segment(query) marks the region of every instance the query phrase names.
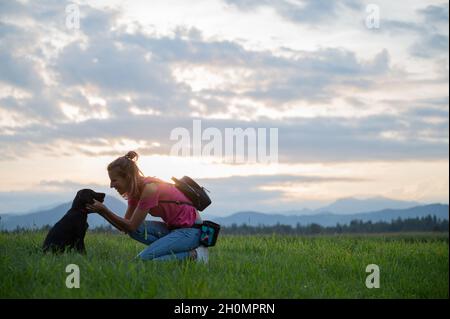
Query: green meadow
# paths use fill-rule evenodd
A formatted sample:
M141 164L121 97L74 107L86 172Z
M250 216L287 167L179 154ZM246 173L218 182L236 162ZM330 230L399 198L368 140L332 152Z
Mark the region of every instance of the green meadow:
M0 233L0 298L287 298L291 299L308 298L448 298L449 270L449 257L448 234L387 234L373 235L295 236L267 235L241 236L221 235L215 247L210 248L210 261L207 265L189 261L158 262L134 260L134 258L145 246L124 235L88 232L86 238L87 255L68 253L56 256L41 254L40 247L45 235L42 231L19 233ZM80 288L66 288L66 278L72 274L65 271L68 264L77 264L80 271ZM366 278L371 274L365 270L368 264L379 265L380 288L366 288Z

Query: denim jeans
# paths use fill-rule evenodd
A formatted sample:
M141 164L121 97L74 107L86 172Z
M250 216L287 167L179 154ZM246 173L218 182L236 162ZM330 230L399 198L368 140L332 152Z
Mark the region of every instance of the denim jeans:
M164 222L152 221L145 221L134 231L129 233L130 237L149 246L139 253L137 257L143 260L182 260L189 257L189 252L199 246L201 230L198 228L182 228L171 230L169 230Z

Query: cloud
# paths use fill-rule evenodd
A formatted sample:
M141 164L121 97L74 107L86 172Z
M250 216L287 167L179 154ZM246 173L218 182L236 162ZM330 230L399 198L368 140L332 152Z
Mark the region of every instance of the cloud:
M72 202L74 195L79 189L90 188L99 192L103 192L110 196L120 198L116 192L111 190L107 185L103 185L92 183L88 184L84 184L66 180L62 181L46 180L33 185L29 185L28 189L21 191L0 192L0 214L21 213L21 214L45 210L67 202Z
M347 162L398 161L448 160L448 89L441 89L448 81L448 74L442 73L448 63L448 4L425 6L403 16L404 20L382 20L379 38L373 37L364 42L367 29L362 30L363 5L358 1L286 0L278 1L228 0L225 14L217 21L208 18L188 25L188 19L170 21L169 31L152 21L134 21L126 10L80 6L81 18L79 30L69 30L65 24L65 7L69 2L43 0L38 2L1 1L0 9L0 162L24 159L26 163L44 155L56 158L71 156L97 157L122 155L124 149L135 149L142 156L168 155L175 142L168 139L173 128L183 127L192 132L192 119L202 119L202 128L215 127L224 135L224 128L278 128L280 162L287 164ZM284 203L283 210L299 206L281 190L268 191L267 187L337 183L356 186L365 181L352 178L280 175L276 176L251 176L201 180L202 184L215 190L214 210L218 213L249 209L275 211ZM74 191L87 186L71 181L45 180L31 186L35 189L29 198L37 204L59 201L63 193L70 200ZM273 21L263 22L271 28L270 36L263 40L264 32L233 33L233 28L219 28L226 18L249 14L257 21L260 8L264 17L273 10L279 16ZM1 208L20 207L29 193L0 193ZM390 43L382 42L388 34ZM419 59L411 59L404 51ZM431 70L424 74L415 70Z
M428 34L423 36L421 40L417 42L412 46L410 50L411 54L417 57L424 58L432 58L436 56L436 54L448 54L449 46L449 37L445 35L439 34Z
M288 108L290 103L301 100L313 103L330 101L340 95L337 87L368 89L382 75L390 72L388 51L383 50L371 60L359 60L354 52L337 48L326 48L311 52L297 51L294 58L279 57L268 51L250 51L234 41L206 41L199 30L190 28L178 28L173 37L151 35L143 32L139 27L132 34L114 26L118 13L111 10L101 11L87 7L82 7L83 16L81 30L85 37L74 38L68 44L51 54L43 55L38 43L45 29L37 28L35 41L20 49L39 62L40 69L36 69L33 64L25 62L15 54L20 50L13 44L10 50L6 49L10 42L15 43L11 37L0 52L9 64L2 64L4 80L11 85L27 88L31 96L12 103L7 99L0 100L0 107L9 109L13 108L24 115L32 114L45 122L71 120L63 109L63 104L76 109L81 118L100 112L97 106L89 101L89 94L94 94L103 98L107 107L106 116L121 116L133 109L143 112L166 112L170 109L170 114L188 116L194 112L229 112L230 99L249 98L270 108ZM220 69L219 73L238 70L243 72L238 82L228 83L220 89L194 91L188 83L175 79L174 67L181 64L187 70L196 66ZM53 81L53 85L44 84L42 80L43 73ZM50 11L60 19L60 12L64 7ZM25 33L24 29L14 27L18 33ZM48 14L46 22L52 15Z
M343 182L350 183L356 183L364 181L357 178L348 178L328 176L329 177L309 176L277 175L251 175L249 176L233 176L225 178L212 178L198 179L198 183L210 190L213 203L208 209L207 212L212 214L225 215L232 212L248 210L269 211L281 211L291 209L300 209L297 202L294 203L285 197L285 192L280 190L268 190L263 188L274 186L278 187L283 185L287 187L292 184L307 184ZM233 204L228 200L233 197Z
M448 157L448 131L448 121L441 124L430 124L417 120L413 122L410 118L403 121L401 117L379 115L365 118L359 120L323 118L314 120L300 119L293 119L287 122L279 132L279 136L286 136L280 140L279 150L289 150L288 154L280 151L280 162L289 161L288 157L302 162L315 161L319 158L332 161L358 161L422 159L444 158ZM440 142L431 144L421 139L421 131L431 130L433 136L441 138ZM386 132L397 132L392 138L386 138Z
M14 54L10 50L12 49L8 45L9 43L18 41L16 39L12 40L11 34L17 34L19 38L23 39L21 36L21 30L13 26L4 24L0 21L0 81L23 89L32 91L32 90L41 88L43 85L42 80L36 67L35 61L27 54Z
M171 98L175 95L182 94L184 89L181 85L177 86L171 75L170 70L163 64L144 60L145 51L133 48L118 49L111 39L100 39L84 50L76 43L66 47L55 62L54 66L58 72L60 82L68 86L86 86L93 85L109 96L118 93L142 93L143 97L147 97L146 102L151 105L170 105Z
M207 210L208 214L226 215L236 211L247 210L277 211L298 208L297 204L284 199L284 191L264 190L263 187L272 186L288 185L292 183L299 184L332 183L337 182L356 183L366 181L356 178L305 176L279 175L251 175L249 176L233 176L225 178L214 178L196 179L198 183L210 190L213 203ZM77 191L84 188L90 188L100 192L104 192L111 196L120 197L106 185L94 184L84 184L67 180L62 181L54 180L43 180L36 185L32 185L32 190L16 192L0 192L0 214L9 213L15 213L23 211L36 211L52 207L65 202L70 202ZM229 198L233 198L234 204L229 202Z
M418 39L409 47L409 52L412 56L422 58L434 58L439 55L448 57L449 44L448 32L449 10L448 4L440 5L429 5L416 11L421 20L417 21L405 21L385 19L381 20L381 25L380 32L385 32L395 35L415 34Z
M361 3L357 1L351 0L336 1L320 0L285 1L287 0L271 1L267 0L263 1L257 0L225 0L226 4L233 6L245 11L249 11L261 7L268 7L272 8L281 16L295 23L303 24L316 25L324 22L331 23L335 17L336 18L340 11L344 9L349 9L357 11L361 11L362 7Z
M448 26L449 20L449 5L448 3L444 3L440 5L428 5L427 7L418 10L418 13L424 17L426 23L434 25L435 24L440 24L438 23L447 24Z
M26 6L20 2L18 1L3 1L1 2L0 3L0 16L1 18L14 16L18 16L20 12L21 13L24 13L26 10Z
M391 52L381 48L377 54L362 59L353 51L340 47L324 47L309 51L291 49L287 57L268 50L251 50L232 40L207 39L198 28L178 27L172 35L159 35L147 32L138 23L132 33L117 23L121 13L110 9L100 10L83 5L80 34L76 36L64 28L64 6L53 2L30 8L12 3L3 7L0 35L3 40L0 45L0 81L14 88L21 88L29 94L21 97L14 93L0 97L0 111L14 114L15 122L1 126L0 146L5 150L2 160L30 154L32 150L59 156L63 143L73 151L90 156L116 153L114 145L123 141L137 141L140 151L146 154L168 154L174 141L169 141L170 131L176 127L191 127L193 117L204 118L205 125L222 129L226 127L279 127L279 142L280 160L284 162L316 161L389 160L432 159L448 157L448 120L444 119L445 111L436 111L425 119L419 116L425 112L418 104L416 112L401 111L394 115L372 115L361 118L326 115L300 119L294 115L278 120L269 118L270 114L252 117L259 106L278 111L297 107L305 102L310 108L327 105L336 100L346 101L349 105L370 108L373 102L351 95L355 92L371 93L372 88L397 75L391 66ZM189 73L200 67L222 77L224 83L195 90L189 80L179 80L178 68ZM342 3L306 1L294 11L320 15L315 10L323 6L326 14L335 14L343 6L356 10L359 6L350 0ZM35 19L31 42L24 42L29 25L12 24L8 16ZM50 52L44 53L45 46L41 42L48 32L62 38L60 45L50 45ZM391 23L398 29L413 29L418 35L427 30L409 23ZM233 1L234 5L252 8L261 5L253 1ZM205 119L220 112L229 116L229 120ZM434 7L423 12L424 20L438 14ZM200 72L199 78L208 84L210 79ZM290 2L282 1L280 6L295 6ZM411 83L405 71L402 82ZM437 39L433 45L438 48L443 39ZM252 122L244 120L248 114Z
M88 188L95 188L97 189L101 187L104 188L104 186L99 184L92 184L92 183L88 185L75 182L67 180L62 181L56 180L42 180L38 183L37 188L42 189L51 189L61 191L77 191L81 189Z
M22 191L18 192L0 192L0 214L21 213L29 212L54 207L60 203L69 201L73 197L73 193L59 193L44 191Z
M349 87L365 88L376 81L376 76L389 72L389 54L387 50L383 50L374 57L373 61L364 62L358 61L354 53L341 49L326 49L319 50L305 57L291 62L289 67L276 69L266 77L270 79L267 85L259 89L247 92L248 96L276 102L278 106L280 102L304 100L311 102L328 102L340 94L334 87L341 85ZM255 74L255 78L260 76L262 74Z
M420 110L415 112L404 112L399 115L379 115L356 119L326 117L318 118L292 118L279 121L266 119L250 122L231 120L202 120L202 129L214 127L220 130L224 139L226 128L266 128L267 133L271 127L278 128L279 144L279 160L283 163L312 162L396 160L448 159L448 126L447 111L437 111L431 115L442 119L436 123L427 122ZM171 130L177 127L188 128L192 137L192 120L176 118L152 116L131 116L104 120L91 120L79 123L67 123L45 128L36 124L22 129L13 136L0 136L0 144L9 156L30 155L32 149L42 153L41 146L48 145L48 153L59 156L62 151L61 141L65 141L66 145L71 151L91 156L108 155L115 156L118 152L113 144L122 140L142 141L137 148L138 153L150 155L158 154L169 155L171 147L177 142L169 139Z
M267 107L283 108L283 103L302 100L313 102L323 102L328 101L340 94L334 87L342 85L350 87L361 87L366 88L377 81L378 77L390 72L389 62L390 58L387 50L382 50L371 60L362 61L357 58L354 52L339 48L330 48L322 49L312 52L297 52L298 58L287 58L279 57L268 51L259 52L246 50L239 44L226 41L205 41L166 37L155 39L141 33L119 35L119 39L128 44L132 44L150 51L156 60L166 63L186 63L194 65L211 65L232 70L236 68L248 70L247 75L242 78L240 83L245 83L244 88L232 86L227 91L215 90L208 90L203 93L217 96L208 98L221 107L220 98L231 96L243 98L248 97L263 101Z
M34 77L32 76L36 74L32 71L30 73L30 69L32 70L32 65L31 61L23 60L15 60L9 55L4 52L0 52L0 59L2 60L2 64L0 66L0 80L11 84L20 87L29 87L32 82L36 82Z

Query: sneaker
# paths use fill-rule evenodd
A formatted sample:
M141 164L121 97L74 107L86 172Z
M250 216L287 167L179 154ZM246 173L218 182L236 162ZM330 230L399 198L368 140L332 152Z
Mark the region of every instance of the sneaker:
M201 245L195 249L197 257L197 259L196 257L197 262L202 263L208 263L208 257L209 253L208 252L208 248Z

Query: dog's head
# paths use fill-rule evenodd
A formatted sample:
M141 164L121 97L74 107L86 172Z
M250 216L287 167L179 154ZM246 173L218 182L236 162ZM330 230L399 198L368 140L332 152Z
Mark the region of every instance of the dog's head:
M94 199L98 201L103 202L105 197L105 193L99 193L94 191L90 189L83 189L78 191L72 204L72 208L86 209L84 208L88 204L92 204L94 203Z

